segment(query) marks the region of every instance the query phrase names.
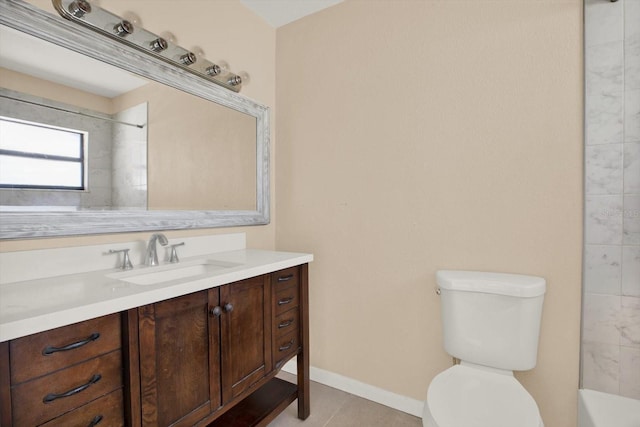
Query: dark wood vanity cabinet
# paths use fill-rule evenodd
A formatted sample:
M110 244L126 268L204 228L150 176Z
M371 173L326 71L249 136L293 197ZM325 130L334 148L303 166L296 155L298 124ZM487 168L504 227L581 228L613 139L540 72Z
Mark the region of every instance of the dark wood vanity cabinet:
M113 314L13 340L0 344L0 425L27 426L126 426L123 409L123 388L120 314Z
M212 380L219 376L220 369L219 338L219 321L209 316L209 306L218 305L218 299L212 300L217 292L209 291L199 292L141 307L136 310L138 315L139 353L139 371L141 406L141 426L192 425L221 406L221 392L219 382Z
M270 283L267 275L253 278L137 308L138 322L142 426L192 425L217 411L267 375L272 370L271 359L270 321L271 317Z
M128 313L129 358L132 368L129 376L130 390L141 390L132 394L130 413L142 413L140 421L133 416L133 426L149 427L164 426L265 426L298 397L299 418L306 419L309 414L308 304L307 265L302 265L137 308ZM284 363L298 354L298 385L291 384L274 377ZM135 401L136 395L140 395L139 410Z
M299 418L306 419L309 415L308 294L308 268L306 264L144 306L6 342L0 343L0 426L119 426L142 427L191 426L265 426L297 398ZM292 384L274 377L284 363L297 355L298 384Z
M221 287L220 292L221 304L223 313L220 317L221 325L221 366L222 392L223 404L230 402L242 394L272 371L271 344L271 288L268 274Z

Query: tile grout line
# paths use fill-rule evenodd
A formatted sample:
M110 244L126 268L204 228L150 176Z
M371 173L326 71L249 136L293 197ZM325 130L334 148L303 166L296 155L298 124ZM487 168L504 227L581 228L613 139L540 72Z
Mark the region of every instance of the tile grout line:
M329 427L329 426L331 422L335 417L346 405L349 401L354 399L354 395L350 394L352 393L346 393L348 394L348 398L344 400L342 404L337 408L327 421L322 427Z

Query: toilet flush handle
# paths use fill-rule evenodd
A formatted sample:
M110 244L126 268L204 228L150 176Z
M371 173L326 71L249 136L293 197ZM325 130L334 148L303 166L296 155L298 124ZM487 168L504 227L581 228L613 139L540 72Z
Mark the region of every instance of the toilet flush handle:
M436 287L435 292L438 296L439 295L441 294L441 289L438 287Z

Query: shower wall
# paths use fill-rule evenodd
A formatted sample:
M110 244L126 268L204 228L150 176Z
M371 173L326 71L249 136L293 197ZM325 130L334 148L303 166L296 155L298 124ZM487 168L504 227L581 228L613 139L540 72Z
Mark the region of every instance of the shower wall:
M583 287L584 291L583 306L581 387L640 399L640 0L585 0L585 7L585 145L585 234Z
M140 128L116 123L113 127L112 164L112 201L114 209L147 209L147 154L148 126ZM148 123L148 105L146 102L120 112L113 117L117 120L127 123Z

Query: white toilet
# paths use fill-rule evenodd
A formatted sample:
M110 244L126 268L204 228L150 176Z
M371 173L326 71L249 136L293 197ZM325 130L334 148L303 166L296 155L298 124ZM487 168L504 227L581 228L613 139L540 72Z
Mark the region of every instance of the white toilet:
M546 284L544 278L520 275L465 271L437 271L437 281L441 298L444 348L452 356L460 359L461 363L452 367L437 375L429 386L423 412L423 426L428 427L544 427L537 405L533 398L513 376L513 370L528 370L534 368L536 364L541 315Z

